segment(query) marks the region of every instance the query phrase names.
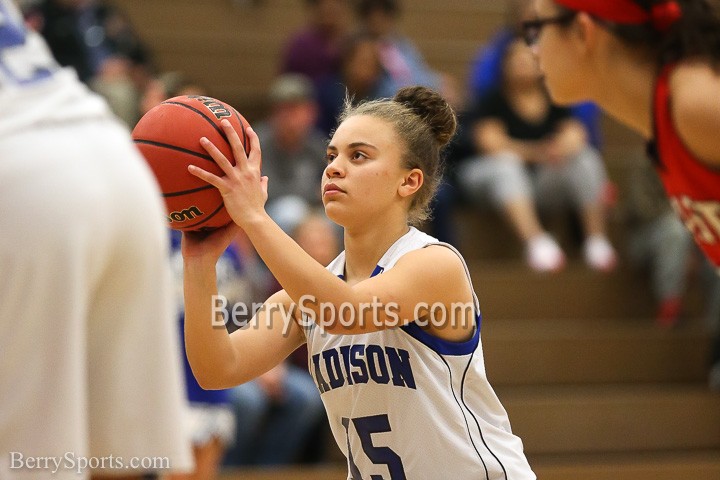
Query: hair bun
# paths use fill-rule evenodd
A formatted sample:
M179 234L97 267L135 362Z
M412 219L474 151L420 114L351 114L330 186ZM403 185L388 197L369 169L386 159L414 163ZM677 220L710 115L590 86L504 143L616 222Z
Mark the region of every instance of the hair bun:
M457 125L456 115L453 109L442 96L435 91L423 86L413 86L400 89L394 97L394 101L405 106L421 117L431 130L439 146L442 147L450 141L456 131Z

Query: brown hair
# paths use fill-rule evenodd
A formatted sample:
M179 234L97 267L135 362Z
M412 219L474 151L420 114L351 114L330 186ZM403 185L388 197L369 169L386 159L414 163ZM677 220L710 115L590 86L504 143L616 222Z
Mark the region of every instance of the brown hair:
M442 165L441 150L452 139L457 127L457 120L454 110L440 94L426 87L418 86L401 88L392 99L382 99L363 102L354 107L348 98L339 119L340 123L351 116L364 115L376 117L392 124L399 138L403 141L405 148L403 159L404 167L409 169L418 168L423 172L424 182L413 198L409 213L409 222L414 226L430 218L430 204L442 179Z

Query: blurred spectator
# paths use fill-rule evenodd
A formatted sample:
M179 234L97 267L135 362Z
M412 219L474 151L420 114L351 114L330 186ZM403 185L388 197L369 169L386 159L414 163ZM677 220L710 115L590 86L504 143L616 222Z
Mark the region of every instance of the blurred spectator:
M458 108L458 130L446 153L446 167L445 182L441 187L433 203L433 214L431 226L433 236L453 244L456 240L455 225L452 218L452 213L458 204L469 200L459 187L457 167L461 161L473 155L476 149L469 123L472 113L467 110L474 107L482 97L500 88L501 83L503 56L509 45L515 41L519 34L519 25L522 20L535 16L531 2L527 0L509 0L506 5L506 16L504 24L478 52L471 64L468 86L467 104ZM590 143L597 149L601 149L600 109L592 103L584 103L570 107L571 114L583 123L589 136ZM573 233L578 222L575 216L571 216Z
M267 210L273 219L287 232L291 232L307 212L308 208L321 205L320 188L320 179L325 166L326 138L315 126L318 115L318 108L312 83L306 76L299 74L283 74L274 81L269 90L270 112L269 117L256 125L255 130L259 137L263 152L263 174L269 176Z
M149 80L144 90L140 99L140 113L143 115L155 106L168 99L176 96L185 95L206 95L205 89L192 80L181 72L173 71L169 71L161 74Z
M384 68L398 88L414 85L423 85L438 91L453 105L459 105L459 100L456 82L451 76L433 71L426 63L421 53L410 39L399 32L398 23L401 13L401 6L399 0L359 0L356 4L356 13L361 25L361 29L369 33L378 40L381 62Z
M134 30L129 20L121 11L98 0L40 0L33 2L25 2L24 9L27 23L42 33L55 56L62 65L74 67L80 79L106 98L114 113L130 126L134 125L139 116L137 109L139 92L143 89L151 71L149 53Z
M715 391L720 391L720 277L715 269L695 245L691 235L672 209L657 173L651 163L644 157L634 165L631 173L627 176L624 190L624 214L629 230L629 256L636 266L648 268L653 293L657 302L656 323L662 327L674 327L682 317L683 300L687 292L685 288L690 276L695 274L704 291L704 310L702 314L709 330L714 336L711 354L711 367L709 377L709 387Z
M627 186L624 190L625 196L624 207L629 236L628 252L631 260L635 265L649 267L652 290L658 305L656 315L658 325L667 327L675 325L679 319L693 247L692 237L680 220L672 210L660 181L650 162L643 158L627 177Z
M623 193L624 219L628 228L629 238L628 253L631 261L638 267L646 267L649 271L653 293L658 303L656 319L658 326L672 327L680 320L687 282L690 276L696 277L704 289L704 315L709 330L716 332L720 326L720 277L707 259L698 251L689 232L674 212L668 200L663 186L652 164L643 156L638 162L630 163L632 167L626 178L626 184Z
M307 369L307 349L305 345L291 355L289 360L277 366L257 379L233 388L231 395L237 418L237 429L235 446L227 452L224 464L230 466L253 465L279 465L299 462L310 447L317 451L308 453L310 457L316 459L321 458L325 440L311 437L326 430L320 427L326 426L323 404L316 386ZM310 212L296 227L292 233L298 244L323 265L329 264L339 253L340 243L332 224L324 215Z
M298 73L306 75L316 86L322 78L335 73L339 67L341 54L340 49L341 42L348 30L349 10L349 0L305 0L306 7L308 12L308 23L306 27L289 39L284 51L280 69L281 73Z
M398 88L383 67L380 57L379 44L373 36L366 32L357 32L344 39L341 51L341 59L339 70L322 80L317 88L318 102L320 107L318 125L323 132L328 135L333 131L337 124L337 118L347 97L354 102L379 98L392 97Z
M617 262L615 252L605 234L605 215L602 194L607 181L606 173L599 154L587 141L587 134L582 124L571 117L569 110L552 106L545 90L532 51L517 39L507 49L503 59L503 78L501 87L480 99L470 113L466 127L478 155L465 161L459 166L458 177L462 187L470 198L479 203L489 199L502 210L526 246L527 261L532 268L539 271L557 271L564 266L565 256L559 245L541 226L535 206L556 210L568 203L580 212L585 234L584 251L585 260L594 270L611 271Z
M519 33L519 25L522 20L536 17L530 0L510 0L507 5L506 16L506 25L496 32L490 40L477 54L470 67L469 89L471 102L476 102L483 96L500 85L502 72L502 56L506 49L517 37ZM583 123L589 136L590 143L597 149L601 149L602 137L600 123L601 111L594 103L582 103L570 107L573 116Z

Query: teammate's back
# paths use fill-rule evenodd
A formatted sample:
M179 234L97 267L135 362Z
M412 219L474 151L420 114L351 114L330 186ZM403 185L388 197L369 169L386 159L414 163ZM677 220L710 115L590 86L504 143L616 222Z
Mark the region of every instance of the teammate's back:
M170 299L168 240L163 221L163 207L155 181L122 124L113 117L104 101L81 84L72 70L58 67L40 35L26 29L16 6L8 0L0 0L0 213L3 234L0 238L0 329L0 351L4 352L0 372L0 452L0 478L82 478L90 473L80 458L103 469L152 470L190 467L190 446L182 429L183 392L178 341ZM24 459L41 456L59 461L58 467L33 469ZM167 459L152 463L145 456Z

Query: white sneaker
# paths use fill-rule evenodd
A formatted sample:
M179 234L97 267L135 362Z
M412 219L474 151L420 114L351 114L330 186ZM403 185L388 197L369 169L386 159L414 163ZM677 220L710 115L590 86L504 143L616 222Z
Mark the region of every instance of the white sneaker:
M555 240L549 235L545 233L534 237L527 242L526 249L526 255L527 261L531 268L540 272L553 272L561 270L565 264L565 256L562 250Z
M617 264L617 256L613 247L605 236L595 235L586 239L584 246L584 255L586 263L595 270L606 272L613 271Z

